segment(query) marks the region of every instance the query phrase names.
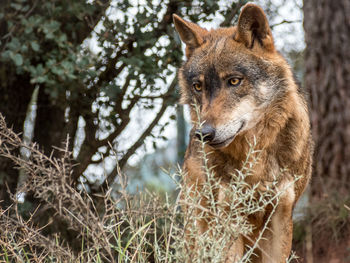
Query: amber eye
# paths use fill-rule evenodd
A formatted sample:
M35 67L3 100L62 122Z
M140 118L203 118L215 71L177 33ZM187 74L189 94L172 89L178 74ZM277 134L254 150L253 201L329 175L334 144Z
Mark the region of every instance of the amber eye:
M230 86L234 86L234 87L239 85L241 83L241 79L239 78L230 78L228 82L228 83Z
M199 92L200 90L201 92L202 88L200 84L201 83L194 83L193 86L194 89Z

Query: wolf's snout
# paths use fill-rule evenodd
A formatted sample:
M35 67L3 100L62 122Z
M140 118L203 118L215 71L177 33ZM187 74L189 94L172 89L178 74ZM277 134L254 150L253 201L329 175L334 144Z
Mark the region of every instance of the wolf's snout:
M196 137L199 139L201 139L202 137L200 136L203 136L203 139L205 142L211 142L215 137L215 129L211 126L207 124L204 124L201 129L197 129L195 133Z

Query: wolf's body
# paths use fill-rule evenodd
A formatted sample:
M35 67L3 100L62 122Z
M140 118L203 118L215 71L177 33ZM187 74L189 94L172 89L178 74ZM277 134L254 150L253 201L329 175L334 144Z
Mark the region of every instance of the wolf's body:
M198 104L200 119L205 122L200 131L195 126L191 132L189 145L185 157L184 168L186 175L185 182L190 185L203 183L206 179L202 166L203 162L200 152L201 145L196 138L196 133L201 132L206 142L205 151L209 153L209 166L214 166L213 171L222 182L229 182L234 170L241 168L250 147L248 143L257 140L256 149L261 150L259 161L255 164L253 176L248 176L247 183L251 185L273 181L283 168L286 172L278 180L279 187L290 185L281 196L279 203L268 224L269 230L265 231L264 239L259 242L253 262L276 263L283 263L290 254L292 238L292 211L295 204L307 186L311 172L312 145L307 107L305 100L294 80L291 69L283 57L275 50L272 35L265 15L261 8L252 4L248 4L243 8L237 27L221 28L209 31L174 15L175 26L182 40L186 45L187 61L179 71L179 78L182 94L182 102L190 105L192 122L196 123L198 117L193 106L194 102ZM249 237L240 237L228 251L226 262L234 262L242 257L247 244L251 246L271 212L266 210L264 215L257 216L252 219L255 229ZM204 220L196 224L200 231L208 231L208 226ZM294 176L298 175L302 177L293 184Z

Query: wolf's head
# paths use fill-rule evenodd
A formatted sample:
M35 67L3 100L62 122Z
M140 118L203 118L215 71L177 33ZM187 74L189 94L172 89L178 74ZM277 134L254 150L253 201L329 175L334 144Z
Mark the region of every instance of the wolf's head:
M277 100L287 92L290 85L286 82L293 78L288 65L279 53L275 50L271 31L266 16L261 8L253 4L246 4L242 10L236 27L224 28L208 31L193 23L186 21L174 14L175 27L181 39L186 45L186 52L187 60L178 73L182 93L181 102L191 105L198 104L200 111L200 119L205 122L201 131L210 145L216 148L226 147L234 140L235 136L252 128L261 120L267 108L271 107L273 101ZM199 120L193 106L191 107L191 116L193 123Z

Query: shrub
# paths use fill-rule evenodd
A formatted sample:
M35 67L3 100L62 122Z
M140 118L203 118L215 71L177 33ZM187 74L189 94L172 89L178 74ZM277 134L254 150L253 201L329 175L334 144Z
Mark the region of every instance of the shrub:
M238 171L232 171L232 181L223 189L207 163L208 154L204 150L204 143L201 139L202 147L203 168L206 172L207 181L203 184L189 187L183 182L185 175L181 168L173 177L179 188L181 198L174 201L167 196L161 199L159 195L145 192L134 195L128 194L126 190L126 176L118 169L119 183L118 191L114 192L110 189L102 196L90 196L84 186L79 193L69 180L73 169L70 163L71 155L68 150L68 146L64 149L57 149L60 153L60 159L44 155L36 144L26 146L14 132L7 127L4 118L0 116L0 155L12 160L17 167L27 174L27 179L17 193L34 192L35 197L43 200L51 214L43 214L39 216L51 216L51 225L63 222L74 237L70 240L59 231L52 235L45 235L45 226L41 227L32 224L31 220L36 214L25 217L19 211L20 205L17 197L12 197L16 204L5 211L0 211L0 225L2 226L0 238L0 259L6 262L155 262L223 262L232 243L242 235L246 236L253 230L247 219L251 214L262 212L268 205L275 209L283 189L277 189L276 184L277 180L269 185L249 185L244 182L245 178L252 175L252 169L259 156L259 151L254 150L255 143L252 144L243 169ZM29 159L13 155L11 151L24 146L30 153ZM211 227L209 231L202 233L198 228L197 220L206 220ZM247 251L241 262L249 262L257 243L254 243ZM203 199L207 203L206 207L201 206ZM268 226L264 225L263 231L268 231ZM217 198L218 194L223 198ZM229 202L224 200L234 200Z

